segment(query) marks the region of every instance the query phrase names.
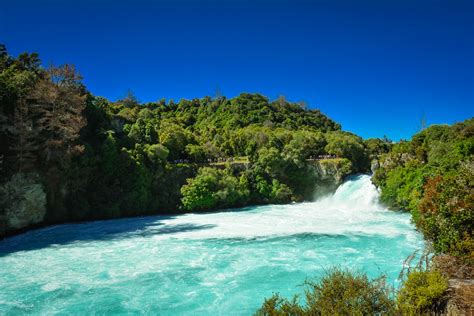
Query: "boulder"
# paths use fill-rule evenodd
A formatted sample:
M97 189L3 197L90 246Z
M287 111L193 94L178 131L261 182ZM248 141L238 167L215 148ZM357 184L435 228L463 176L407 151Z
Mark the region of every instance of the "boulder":
M40 181L38 174L32 173L27 174L23 173L19 173L12 176L9 181L0 186L0 220L3 222L0 226L0 236L8 232L20 229L35 224L42 222L46 213L46 194Z

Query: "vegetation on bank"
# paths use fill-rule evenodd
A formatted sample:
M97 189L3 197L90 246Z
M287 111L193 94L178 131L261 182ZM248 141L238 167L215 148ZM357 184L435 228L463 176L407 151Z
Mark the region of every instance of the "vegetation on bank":
M392 289L385 283L385 279L381 277L370 281L365 274L348 270L338 268L334 268L329 270L322 276L318 282L305 281L305 302L301 304L298 296L293 297L293 299L289 300L276 294L265 300L261 308L257 311L255 315L263 316L306 315L361 315L392 314L395 309L395 304L391 297Z
M261 307L255 314L259 316L302 316L325 315L422 315L440 311L439 307L444 303L443 299L448 286L447 280L438 270L414 270L408 274L402 286L398 291L386 283L384 275L374 279L369 279L364 273L338 268L331 268L317 282L305 281L305 288L304 303L295 295L291 300L280 296L278 293L265 300Z
M434 125L413 136L412 141L403 141L393 145L389 153L380 156L380 167L373 176L374 183L381 188L381 200L393 208L406 210L412 213L414 222L428 240L432 241L434 249L437 253L442 253L462 258L470 264L474 264L474 240L473 235L474 207L474 119L470 119L452 126L444 125Z
M426 314L432 312L439 312L443 310L444 297L448 287L448 283L447 278L439 271L434 269L432 270L416 270L409 273L403 283L403 285L399 291L396 298L398 311L403 315L415 315Z
M321 179L325 167L333 167L338 181L350 173L368 171L373 144L353 134L342 131L340 126L319 111L306 109L304 104L291 102L282 97L273 101L261 95L244 93L234 98L214 97L188 100L141 103L130 93L124 99L113 102L88 92L75 68L70 65L43 69L37 54L22 54L15 58L8 54L4 46L0 46L0 141L1 172L0 194L9 195L1 186L18 173L31 182L39 182L46 194L46 223L189 211L200 211L245 205L310 200L315 196L314 188L328 186L327 179ZM311 159L317 157L337 157L332 165L330 159L319 166ZM244 163L239 163L238 157L246 157Z

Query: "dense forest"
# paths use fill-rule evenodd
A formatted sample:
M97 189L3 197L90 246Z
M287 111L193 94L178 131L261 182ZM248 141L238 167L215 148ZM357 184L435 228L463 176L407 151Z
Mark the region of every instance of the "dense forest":
M43 68L37 53L24 53L14 58L0 45L0 237L31 227L55 223L157 214L174 214L262 204L311 200L334 189L350 174L374 171L373 182L381 191L381 201L394 209L412 212L414 223L432 245L436 257L432 260L437 269L418 270L409 274L396 302L381 280L370 281L364 275L354 275L344 270L334 270L319 284L310 283L306 305L277 296L267 299L258 313L269 315L319 315L343 310L349 313L398 313L415 314L430 311L445 294L448 278L472 278L474 255L473 223L474 135L474 118L451 126L443 125L431 126L414 135L412 140L394 143L387 139L365 139L341 129L339 125L318 110L306 108L305 104L291 102L282 97L272 101L259 94L243 93L233 98L218 96L188 100L141 103L130 92L121 100L113 101L91 94L82 82L82 78L73 65ZM369 297L375 301L360 308L334 306L328 300L335 290L344 302L352 301L351 295Z
M347 174L369 171L371 157L388 149L387 140L364 140L356 135L342 131L339 125L317 110L306 109L304 104L290 102L281 97L273 101L261 95L245 93L230 99L220 96L189 100L139 103L130 92L123 99L113 102L88 92L74 66L42 68L37 54L24 53L15 58L9 55L3 45L0 54L1 154L2 204L8 221L16 216L16 223L6 224L7 228L19 228L40 222L49 223L192 211L198 211L257 204L310 200L330 186L335 188ZM31 190L36 187L35 204L44 206L44 216L24 216L13 209L29 203L21 200L25 190Z
M448 254L459 257L473 264L474 260L474 241L473 237L474 209L474 118L451 126L441 125L432 126L413 136L411 141L403 141L393 145L390 152L380 157L380 167L376 171L373 177L373 182L381 188L381 201L396 209L403 209L411 212L415 223L428 239L432 240L434 249L438 252Z

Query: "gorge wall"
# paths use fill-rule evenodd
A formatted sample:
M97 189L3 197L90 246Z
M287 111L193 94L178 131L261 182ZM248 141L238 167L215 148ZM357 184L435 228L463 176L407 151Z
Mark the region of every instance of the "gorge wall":
M9 181L0 186L0 236L40 223L44 220L46 213L46 194L41 183L38 175L33 173L29 174L17 173Z
M0 186L0 238L27 230L28 228L52 224L51 215L52 211L47 209L47 194L39 175L35 173L17 173ZM333 193L346 177L352 173L351 163L348 159L336 158L310 161L308 171L314 173L314 198ZM83 221L107 218L116 218L132 216L153 215L160 214L161 212L152 213L146 212L126 213L118 212L111 216L100 216L100 210L95 212L79 216L73 212L66 212L59 219L55 219L54 223L68 222ZM179 189L186 183L186 177L192 177L199 167L190 164L182 176L174 174L173 178L180 180L168 183L175 194L168 197L168 205L163 205L164 208L173 209L173 205L180 205ZM238 163L229 165L236 173L241 173L250 168L250 164L244 165ZM209 165L215 168L223 169L224 165ZM185 211L173 210L181 213Z

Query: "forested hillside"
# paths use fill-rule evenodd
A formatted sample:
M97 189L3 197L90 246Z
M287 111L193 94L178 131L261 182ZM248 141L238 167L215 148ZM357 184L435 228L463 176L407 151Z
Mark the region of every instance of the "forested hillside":
M412 141L404 141L393 145L390 152L380 157L380 168L375 172L373 179L376 184L381 187L381 200L396 209L403 209L412 212L414 221L427 238L433 241L433 245L436 251L462 257L472 262L474 258L474 241L472 232L474 220L474 119L470 119L452 126L444 125L434 125L413 136Z
M311 200L317 194L336 187L347 174L369 171L371 156L388 150L388 143L381 140L365 141L356 135L342 131L340 126L319 111L305 108L304 104L290 102L281 97L273 101L261 95L244 93L231 99L219 96L188 100L141 103L130 93L122 99L114 102L92 95L84 85L78 72L72 64L44 69L37 54L22 54L15 58L2 45L0 53L0 107L1 204L0 226L4 233L35 224L205 210L256 204Z

